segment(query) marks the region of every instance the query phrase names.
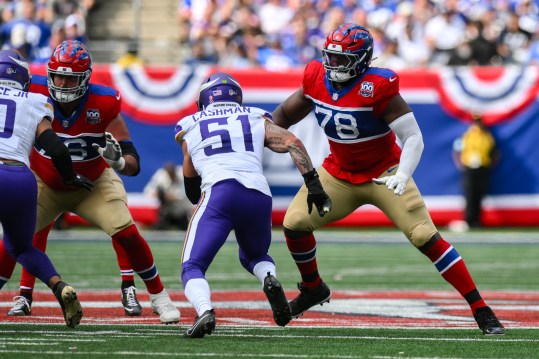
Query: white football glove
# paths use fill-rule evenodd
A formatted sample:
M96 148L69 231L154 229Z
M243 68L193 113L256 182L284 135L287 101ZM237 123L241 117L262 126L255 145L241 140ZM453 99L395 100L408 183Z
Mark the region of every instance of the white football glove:
M405 191L406 187L409 177L403 173L398 172L394 175L385 177L377 178L373 178L373 182L377 184L385 184L389 190L394 190L395 195L402 195Z
M106 143L105 147L101 147L95 143L92 146L105 160L114 170L121 171L125 166L125 161L122 155L122 151L120 146L118 142L111 133L105 131Z

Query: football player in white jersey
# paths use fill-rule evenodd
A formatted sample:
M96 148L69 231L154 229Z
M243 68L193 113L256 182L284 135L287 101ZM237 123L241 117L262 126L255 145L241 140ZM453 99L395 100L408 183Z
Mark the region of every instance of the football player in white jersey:
M212 333L215 328L215 316L210 297L210 289L204 274L233 229L239 246L239 259L244 268L259 279L271 307L276 325L285 326L291 320L291 313L283 288L277 279L274 261L268 253L271 239L272 196L266 179L263 174L261 162L264 146L277 153L288 152L304 178L308 191L306 211L312 212L313 203L321 217L331 210L331 201L324 190L302 142L292 133L273 124L270 114L259 108L242 106L242 92L240 84L231 76L225 73L214 73L201 86L197 103L200 111L181 120L175 126L175 139L182 147L184 158L183 167L187 197L194 203L198 203L187 231L182 252L182 280L186 297L198 312L193 326L183 334L188 338L199 338Z
M92 190L93 183L86 178L74 173L71 158L67 149L52 129L53 107L49 99L42 95L29 93L30 75L28 63L17 53L11 50L1 50L0 55L0 200L4 205L0 207L0 219L4 233L4 245L9 254L29 271L50 287L61 306L66 324L73 328L80 323L83 313L75 290L64 282L45 253L33 247L32 242L36 222L37 204L37 185L35 177L29 167L29 155L35 141L51 154L55 166L66 185ZM6 282L0 280L0 288Z

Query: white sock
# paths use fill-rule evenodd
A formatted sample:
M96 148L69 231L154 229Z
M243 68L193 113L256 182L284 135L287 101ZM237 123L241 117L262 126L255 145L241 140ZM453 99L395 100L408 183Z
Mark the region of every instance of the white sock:
M270 275L276 276L276 268L274 264L270 262L266 261L263 261L258 263L254 266L253 271L254 275L258 278L262 285L263 287L264 283L264 280L268 274L269 271Z
M196 278L188 281L185 287L184 293L186 297L193 306L196 311L198 316L200 316L206 311L212 309L211 300L211 294L208 282L202 278Z

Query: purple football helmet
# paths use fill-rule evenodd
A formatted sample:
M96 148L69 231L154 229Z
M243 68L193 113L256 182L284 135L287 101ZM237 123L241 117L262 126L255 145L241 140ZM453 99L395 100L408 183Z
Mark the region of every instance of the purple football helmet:
M230 75L226 73L216 73L211 75L202 84L199 91L199 95L196 101L199 111L204 110L209 104L217 102L232 102L241 105L243 100L241 87L237 80L236 80Z
M11 50L0 50L0 86L9 87L25 91L28 91L31 77L28 63L26 61L22 56L15 51Z

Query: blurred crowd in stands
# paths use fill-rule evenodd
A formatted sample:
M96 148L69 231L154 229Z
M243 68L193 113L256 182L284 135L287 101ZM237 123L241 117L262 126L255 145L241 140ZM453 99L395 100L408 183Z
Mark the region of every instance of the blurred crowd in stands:
M56 46L66 39L76 39L86 43L86 20L87 12L94 4L94 0L0 0L0 43L2 49L15 49L29 61L35 63L43 63L47 62Z
M180 45L186 55L180 62L190 64L204 63L236 68L258 66L273 70L279 70L302 65L321 56L321 49L328 33L342 23L350 22L365 26L372 32L375 42L373 66L393 68L456 65L497 65L539 63L539 0L178 0L179 33ZM77 39L87 43L86 24L88 12L98 0L0 0L0 43L2 49L14 48L33 63L45 63L58 43L66 39Z
M320 50L328 33L342 23L350 22L365 26L371 31L375 41L373 66L393 68L456 65L493 65L526 64L539 61L539 0L533 0L371 0L180 0L178 9L181 41L191 55L184 62L195 64L206 63L237 67L262 66L271 70L281 70L289 67L306 64L310 60L321 56Z

